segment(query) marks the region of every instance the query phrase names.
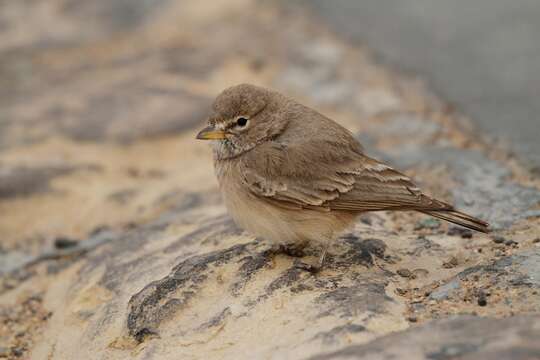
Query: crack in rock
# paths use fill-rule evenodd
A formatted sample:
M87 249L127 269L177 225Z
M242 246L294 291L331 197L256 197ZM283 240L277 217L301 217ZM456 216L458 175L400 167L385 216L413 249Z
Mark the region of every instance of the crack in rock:
M311 339L316 340L321 340L323 344L327 345L331 345L337 343L337 338L349 334L354 333L363 332L367 330L364 326L357 324L348 324L344 325L335 327L328 331L318 333Z
M245 252L248 247L252 247L253 243L236 245L222 251L214 251L206 254L193 256L183 261L172 269L171 273L164 278L153 282L144 287L140 292L132 296L128 304L127 326L130 334L139 342L144 340L146 334L150 333L154 334L162 321L170 317L187 305L201 287L201 283L209 277L206 271L210 265L218 265L229 262Z
M393 302L393 300L385 294L386 280L381 279L381 282L376 282L370 279L364 279L364 281L360 280L349 286L342 286L319 296L315 301L316 304L325 305L326 309L319 314L319 317L328 316L332 314L336 314L340 317L345 318L355 317L364 312L375 313L384 313L387 302Z

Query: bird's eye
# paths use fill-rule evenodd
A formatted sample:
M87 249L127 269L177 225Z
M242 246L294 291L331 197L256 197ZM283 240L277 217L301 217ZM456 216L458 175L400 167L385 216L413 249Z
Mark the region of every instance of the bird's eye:
M237 125L241 127L243 127L247 125L248 121L248 119L244 117L239 117L236 121Z

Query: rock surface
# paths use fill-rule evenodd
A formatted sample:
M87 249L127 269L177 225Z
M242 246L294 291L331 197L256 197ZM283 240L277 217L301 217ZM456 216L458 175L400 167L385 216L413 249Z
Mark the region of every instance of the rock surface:
M68 359L79 358L136 359L371 358L435 359L464 358L533 358L538 355L540 270L539 218L540 184L503 151L480 140L461 117L425 89L420 82L376 64L367 52L340 40L300 8L283 3L243 0L211 2L163 0L126 2L122 0L83 2L57 0L46 2L0 2L0 79L13 85L0 99L0 358ZM331 247L327 267L315 276L293 267L294 259L275 252L270 243L239 230L227 215L218 192L208 145L194 140L212 98L226 86L246 81L276 88L324 112L357 134L370 153L389 161L413 176L427 191L495 224L495 235L474 234L412 213L367 213ZM306 257L316 257L316 249L308 249ZM18 20L29 19L23 32Z
M540 335L539 317L518 316L500 320L461 316L454 318L432 322L423 326L382 337L365 344L348 346L336 352L314 356L309 359L314 360L339 359L377 359L404 358L441 360L446 359L535 359L540 357L540 346L537 340ZM420 346L410 346L411 342Z

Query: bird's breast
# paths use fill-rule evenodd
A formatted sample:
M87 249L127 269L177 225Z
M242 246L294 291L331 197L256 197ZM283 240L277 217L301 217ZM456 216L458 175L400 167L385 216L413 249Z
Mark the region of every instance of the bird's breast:
M345 226L351 223L352 217L344 223L343 218L337 217L338 214L302 209L297 210L280 207L250 192L242 180L239 162L227 160L228 161L216 161L215 168L223 199L230 215L238 226L248 231L253 235L278 243L303 242L307 241L326 242L337 232L341 231Z
M272 233L279 233L278 224L280 216L262 200L250 192L242 181L242 175L239 168L239 164L234 161L226 160L228 161L217 161L215 165L215 169L223 199L229 213L238 226L250 232L254 235L269 238L279 237L279 235Z

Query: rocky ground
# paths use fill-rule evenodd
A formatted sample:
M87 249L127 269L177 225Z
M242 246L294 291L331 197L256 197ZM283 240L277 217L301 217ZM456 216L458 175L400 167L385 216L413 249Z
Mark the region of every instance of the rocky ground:
M540 182L520 166L503 148L477 136L457 110L433 96L421 81L377 64L366 49L355 47L335 36L300 6L259 0L185 1L176 0L124 1L0 1L0 80L0 142L0 358L67 359L214 359L344 359L355 358L450 359L540 359ZM414 213L379 213L364 215L354 228L331 247L328 266L316 276L296 269L291 258L273 253L270 244L237 229L225 211L217 189L208 144L193 140L202 124L212 98L225 87L246 81L275 88L325 113L357 134L369 153L406 171L427 191L491 222L495 230L491 235L476 234Z

